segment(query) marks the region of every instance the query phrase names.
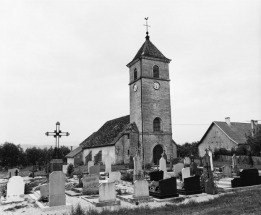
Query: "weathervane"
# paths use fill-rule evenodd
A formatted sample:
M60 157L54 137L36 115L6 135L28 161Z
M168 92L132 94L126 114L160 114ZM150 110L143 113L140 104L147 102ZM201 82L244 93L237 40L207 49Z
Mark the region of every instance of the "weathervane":
M56 124L56 130L53 131L55 132L47 132L45 133L47 137L48 136L54 136L55 139L56 137L56 143L55 147L56 147L58 151L59 147L59 138L61 138L63 136L69 136L69 133L67 132L61 132L60 128L60 124L58 121ZM56 154L56 159L57 157L57 152Z
M148 19L150 17L147 17L146 19L145 17L146 23L147 24L143 26L146 26L146 35L147 33L146 39L149 39L148 33L149 35L148 28L148 27L152 27L148 25Z

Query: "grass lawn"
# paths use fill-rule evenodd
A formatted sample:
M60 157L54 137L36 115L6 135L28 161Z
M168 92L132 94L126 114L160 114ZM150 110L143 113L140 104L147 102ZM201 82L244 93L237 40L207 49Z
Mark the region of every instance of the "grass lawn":
M148 215L165 215L170 214L174 215L189 214L212 215L225 215L230 214L234 215L243 214L261 214L261 189L257 189L255 190L245 191L241 192L237 192L223 195L214 199L205 202L197 203L192 200L187 204L174 205L170 203L163 207L151 209L147 207L128 209L123 208L118 211L110 211L105 209L100 214L96 211L91 210L85 211L79 207L72 210L70 215L81 215L85 214L92 215L124 215L135 215L139 214Z

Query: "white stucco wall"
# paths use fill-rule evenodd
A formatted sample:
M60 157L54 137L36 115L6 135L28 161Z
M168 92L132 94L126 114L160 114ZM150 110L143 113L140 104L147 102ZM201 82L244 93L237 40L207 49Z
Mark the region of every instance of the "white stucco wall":
M83 161L85 165L85 158L90 152L91 150L92 152L92 159L94 159L94 157L98 152L102 150L102 160L103 164L105 161L105 157L109 155L109 156L114 159L112 159L112 164L116 163L115 162L115 146L109 146L105 147L101 147L86 149L84 149L83 154Z
M74 166L74 158L67 158L67 164L68 164L72 163Z

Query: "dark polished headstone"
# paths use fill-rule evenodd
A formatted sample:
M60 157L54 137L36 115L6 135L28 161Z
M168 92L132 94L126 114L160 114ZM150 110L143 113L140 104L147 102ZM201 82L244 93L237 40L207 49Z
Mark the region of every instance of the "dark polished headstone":
M242 185L242 181L240 177L236 178L235 178L231 180L231 186L232 188L241 187Z
M242 186L247 186L258 185L259 183L259 174L257 169L245 169L240 172L240 177L242 181Z
M177 189L177 192L180 194L187 195L194 194L198 194L202 193L202 190L200 186L200 178L197 174L196 176L188 177L189 178L184 178L184 189Z
M50 162L50 173L52 173L54 171L62 171L63 169L63 160L61 159L52 159Z
M159 180L158 182L158 186L155 190L155 187L150 187L149 193L151 197L152 196L161 199L173 197L177 197L180 195L177 192L177 188L176 179L175 177L171 177L171 178Z
M158 181L163 179L164 172L162 171L153 171L155 172L150 172L149 176L150 174L150 181Z

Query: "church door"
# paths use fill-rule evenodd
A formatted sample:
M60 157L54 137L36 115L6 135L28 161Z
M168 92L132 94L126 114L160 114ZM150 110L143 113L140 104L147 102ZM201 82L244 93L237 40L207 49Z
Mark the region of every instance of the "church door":
M162 152L163 154L163 149L160 145L156 145L153 150L153 160L154 164L159 164L159 161L161 157Z

